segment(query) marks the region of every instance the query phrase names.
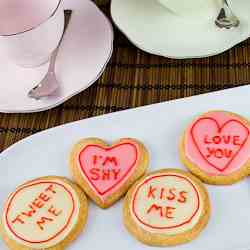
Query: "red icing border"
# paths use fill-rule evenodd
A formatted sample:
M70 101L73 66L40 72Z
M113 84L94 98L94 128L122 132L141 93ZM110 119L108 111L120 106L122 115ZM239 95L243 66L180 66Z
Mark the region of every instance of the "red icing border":
M51 240L52 240L62 233L68 226L73 216L75 209L75 201L71 192L62 184L55 181L39 181L39 182L27 185L26 185L22 187L14 193L9 202L6 210L5 217L6 222L9 229L17 238L26 242L34 244L38 244L48 242ZM72 200L73 208L69 218L66 223L64 227L58 232L54 235L48 239L43 241L31 241L24 238L23 238L16 233L14 231L11 227L8 220L7 216L11 205L11 203L18 192L22 191L23 189L28 188L32 186L38 185L40 184L55 184L60 186L63 187L70 196Z
M190 223L195 216L199 210L200 206L200 199L199 194L196 188L193 184L188 178L174 174L165 174L161 175L153 176L150 178L145 180L144 182L139 185L136 191L133 196L132 205L132 211L136 218L144 225L153 229L168 229L177 228L189 223ZM146 223L141 219L139 217L136 213L135 208L135 199L139 190L142 186L146 184L153 179L161 177L165 177L167 176L171 176L183 179L187 181L193 188L194 189L197 196L198 204L197 203L197 208L192 216L187 220L180 224L174 226L164 227L153 226L147 223Z
M204 160L210 165L216 169L221 172L223 172L229 167L231 163L237 156L246 143L249 137L250 132L247 126L241 122L235 119L230 119L220 126L218 122L215 118L207 117L203 117L199 119L192 125L190 132L191 130L191 136L194 143L197 149ZM221 133L221 132L226 125L232 122L234 122L238 123L243 126L246 130L247 132L247 136L245 140L244 140L242 144L231 159L225 166L224 168L219 168L212 163L208 161L204 154L201 151L198 144L197 143L195 137L193 133L194 127L202 120L212 120L216 125L218 129L218 132Z
M138 151L137 146L131 143L127 143L128 142L124 143L118 144L117 145L109 147L105 147L95 144L90 144L83 148L79 154L78 159L81 169L84 174L84 175L88 180L90 184L91 184L97 193L101 196L105 195L107 193L113 189L123 181L127 177L130 172L135 166L138 160ZM131 145L135 150L135 159L134 161L125 174L119 181L109 188L103 192L100 192L98 188L92 181L88 176L80 160L81 156L88 147L97 147L107 152L117 147L121 146L122 145Z

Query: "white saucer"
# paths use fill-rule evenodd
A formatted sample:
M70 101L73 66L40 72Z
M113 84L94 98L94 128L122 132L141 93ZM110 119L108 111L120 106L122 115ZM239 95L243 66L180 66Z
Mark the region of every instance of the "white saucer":
M142 50L150 53L167 57L180 59L187 58L197 58L211 56L225 51L242 41L246 39L250 36L250 0L239 0L233 1L233 9L235 13L241 20L241 24L239 28L228 30L216 28L214 21L218 14L219 8L215 3L211 4L211 8L206 10L202 13L192 16L177 16L169 11L154 0L112 0L111 8L111 12L113 20L120 30L127 36L129 40Z
M48 68L48 64L34 69L27 69L16 66L1 55L0 60L0 112L9 113L21 113L36 112L46 110L56 106L62 103L71 97L82 91L95 82L103 71L112 54L113 46L113 30L109 21L91 0L64 0L64 8L72 10L71 18L59 50L56 67L56 74L61 85L60 90L53 96L39 101L33 100L27 97L28 91L38 83L44 76Z

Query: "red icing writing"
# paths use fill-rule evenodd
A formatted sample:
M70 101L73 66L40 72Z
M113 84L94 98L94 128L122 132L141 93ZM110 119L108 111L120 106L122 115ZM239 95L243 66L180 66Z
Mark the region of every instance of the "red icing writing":
M207 144L222 144L220 143L226 144L230 144L234 145L239 146L242 144L240 137L241 136L235 135L234 136L228 135L219 135L213 136L205 135L204 139L204 143Z
M36 224L37 224L40 229L40 230L44 230L44 224L49 221L50 222L54 220L51 218L42 216L39 220L37 220Z
M43 216L36 222L40 229L40 230L44 230L44 227L47 222L51 222L54 221L55 217L59 216L62 212L62 210L58 210L57 212L57 209L55 209L52 205L48 210L48 215L47 217L43 217Z
M208 158L213 157L221 159L222 158L231 158L233 154L233 150L232 149L224 148L219 148L219 145L228 145L241 146L242 144L242 142L240 140L240 136L233 136L227 135L229 136L222 135L218 135L210 137L207 135L205 135L204 139L204 143L210 145L212 145L208 147L207 148L207 152L206 157ZM213 143L216 147L212 147L212 146Z
M156 199L155 198L155 193L157 189L158 188L153 188L151 185L149 188L147 197L150 198Z
M44 243L54 239L64 231L68 226L72 218L73 214L75 210L75 202L72 194L63 184L51 181L39 181L41 182L27 184L15 192L9 201L7 206L5 216L6 223L10 231L18 238L29 243ZM72 203L72 209L67 216L66 223L56 232L48 238L44 240L37 241L28 239L21 236L15 230L14 224L24 225L28 225L30 223L34 223L41 232L41 233L52 223L56 223L58 217L62 216L63 210L56 208L53 204L53 197L57 195L56 186L60 187L62 190L68 194L68 196ZM15 201L14 198L23 190L24 190L37 185L47 185L42 192L37 195L33 200L31 200L26 209L18 213L13 219L9 219L9 211ZM52 203L52 204L48 204L48 202Z
M151 184L148 189L147 196L148 199L158 200L175 201L175 200L180 203L186 203L187 199L188 192L184 191L181 191L177 192L177 189L173 187L174 188L157 187L153 187ZM171 206L161 206L154 203L147 209L147 214L155 213L159 214L160 217L169 219L173 219L174 217L173 213L176 208Z
M101 165L105 166L111 164L115 166L118 166L118 162L117 157L108 157L110 156L105 157L104 161L103 158L103 156L99 155L101 156L93 155L93 165L99 164L98 163L99 161L103 161L101 163Z
M20 217L22 215L28 217L32 217L32 215L36 213L36 211L35 206L33 201L31 205L28 205L28 206L31 210L24 212L20 213L22 214L17 216ZM38 206L37 208L39 208ZM15 222L15 219L14 220Z
M48 210L49 213L55 216L59 216L62 212L62 210L58 210L58 212L56 208L54 208L53 204Z
M208 117L204 117L197 120L193 125L191 129L191 133L192 139L194 143L200 154L203 158L208 164L216 169L221 172L225 171L230 165L233 160L237 156L244 146L249 136L249 130L244 124L237 120L233 119L226 121L224 124L220 125L216 119Z
M45 202L49 201L50 199L51 198L44 193L39 193L41 194L37 197L40 199ZM47 189L46 191L48 191Z
M104 166L105 166L110 163L114 165L114 166L118 166L117 158L115 157L106 157L103 163L101 164Z
M113 192L115 192L115 190L121 182L126 181L129 177L136 165L138 157L138 153L137 146L130 142L126 142L109 147L103 147L99 145L87 145L79 154L79 163L82 173L89 183L91 188L95 191L98 196L101 196L102 199Z
M28 219L26 218L30 218L37 213L39 209L43 208L47 201L48 202L51 198L52 197L48 195L56 194L56 192L53 187L53 185L50 185L44 190L45 191L41 193L29 204L28 205L29 210L23 211L15 217L12 221L13 224L18 223L25 224L25 221ZM36 223L38 224L39 227L40 225L40 223Z
M166 200L171 201L177 200L180 203L185 203L187 200L187 192L185 191L181 191L177 192L177 189L173 187L168 189L164 187L153 187L151 184L148 189L147 196L148 200L149 199Z
M160 175L154 176L148 178L142 183L138 186L133 195L132 200L132 211L138 221L144 225L154 229L168 229L180 227L191 222L199 210L200 206L200 200L198 192L196 188L193 184L188 178L174 174L164 174ZM177 217L176 213L177 209L185 209L186 204L189 200L189 191L185 190L180 190L180 188L174 187L169 188L155 184L151 184L149 183L161 178L165 178L170 177L178 178L189 186L188 190L192 190L194 199L191 201L194 202L194 210L190 212L190 215L182 219L184 220L180 222L180 218L177 218L178 224L173 220ZM137 206L137 202L141 202L142 196L137 200L137 196L142 193L147 201L145 203L144 210L137 210ZM157 216L162 220L163 225L156 225L153 219L148 219L144 218L144 213L150 216ZM164 221L171 221L171 226L162 226L167 222ZM141 208L141 203L138 207ZM167 178L166 181L167 184Z
M214 157L219 159L224 158L231 158L233 153L233 151L228 149L213 148L207 147L207 150L208 152L206 156L207 158Z
M176 208L167 206L163 207L165 206L159 206L155 204L153 204L153 206L152 204L148 210L147 209L147 214L155 213L155 212L161 217L163 217L169 219L173 219L174 217L173 213Z
M120 169L105 169L94 168L90 169L90 176L91 180L96 181L100 180L105 181L113 180L117 180L121 171Z

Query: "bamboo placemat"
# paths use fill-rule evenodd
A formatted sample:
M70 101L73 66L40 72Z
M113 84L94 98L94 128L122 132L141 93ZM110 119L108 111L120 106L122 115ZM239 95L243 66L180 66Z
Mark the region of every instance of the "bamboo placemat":
M209 58L202 59L174 60L148 54L139 50L133 45L115 28L115 33L114 52L111 60L101 78L93 85L82 93L72 98L68 101L58 107L48 111L34 114L0 114L0 152L4 149L23 138L45 129L70 122L94 116L140 106L199 94L246 84L250 81L250 39L241 43L234 48L220 55ZM110 7L109 0L95 0L99 7L110 17L109 11Z

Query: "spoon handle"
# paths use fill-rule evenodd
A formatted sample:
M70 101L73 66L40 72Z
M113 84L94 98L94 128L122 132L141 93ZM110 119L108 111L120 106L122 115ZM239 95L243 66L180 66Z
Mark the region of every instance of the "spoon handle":
M48 73L54 73L55 70L56 60L58 54L60 43L59 43L58 47L55 49L51 55L49 64Z
M70 14L70 16L68 22L65 23L64 31L60 40L57 47L52 53L50 59L50 61L48 71L49 73L53 72L54 74L55 68L56 60L60 46L62 42L64 35L65 32L69 23L69 21L71 17L72 12L71 10L69 11L66 10L65 12Z

